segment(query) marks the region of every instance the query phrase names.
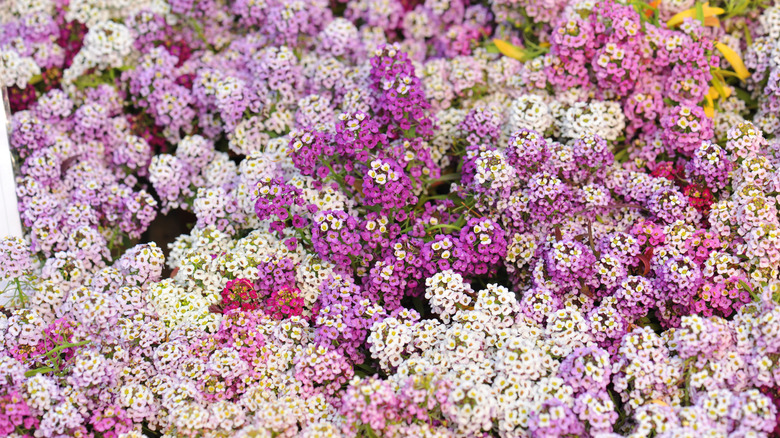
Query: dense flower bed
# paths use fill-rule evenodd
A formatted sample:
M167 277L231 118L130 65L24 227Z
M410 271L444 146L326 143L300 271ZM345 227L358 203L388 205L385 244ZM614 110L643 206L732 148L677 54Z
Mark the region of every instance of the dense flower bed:
M0 9L0 84L9 87L12 151L18 163L17 190L25 237L0 239L0 280L12 298L0 312L0 435L14 437L615 437L779 437L780 373L780 145L780 9L761 2L570 0L363 0L346 2L315 0L13 0ZM164 251L147 234L156 217L183 210L195 215L195 224Z

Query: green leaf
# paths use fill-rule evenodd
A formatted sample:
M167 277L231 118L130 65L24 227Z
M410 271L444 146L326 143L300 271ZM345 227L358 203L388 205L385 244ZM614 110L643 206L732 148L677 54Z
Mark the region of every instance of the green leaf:
M366 434L369 438L378 438L378 436L377 435L369 425L364 425L364 430Z
M74 81L74 85L80 90L83 90L87 88L93 88L98 86L103 83L98 75L94 74L84 76L80 77Z
M717 68L710 70L714 74L718 74L725 77L732 77L739 78L739 76L733 71Z
M55 369L51 367L41 367L25 372L25 377L32 377L38 374L46 373L50 372L55 371Z
M486 41L484 44L483 48L485 49L487 53L501 53L496 44L492 42L494 41Z
M751 109L754 109L758 107L758 104L756 100L752 98L752 96L746 91L740 88L733 87L737 97L741 100L745 102L746 106Z
M716 90L720 96L724 96L727 94L723 84L717 76L713 76L711 81L713 86Z
M697 1L695 4L695 13L696 19L700 21L702 23L704 23L705 16L704 15L703 5L702 3Z
M726 12L727 10L726 18L730 18L739 15L743 14L748 8L750 1L748 0L728 0L726 6Z
M614 156L616 162L622 163L628 161L629 156L629 152L627 148L617 152Z

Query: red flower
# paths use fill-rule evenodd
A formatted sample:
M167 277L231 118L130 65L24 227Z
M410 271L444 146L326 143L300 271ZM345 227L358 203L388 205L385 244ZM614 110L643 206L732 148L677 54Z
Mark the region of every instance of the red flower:
M710 190L706 187L694 184L692 184L685 187L683 190L684 195L688 197L689 204L701 213L706 214L714 202L714 198Z
M226 311L238 308L245 310L253 310L257 308L258 300L258 296L253 284L250 280L243 278L228 281L222 292L222 299L221 310Z

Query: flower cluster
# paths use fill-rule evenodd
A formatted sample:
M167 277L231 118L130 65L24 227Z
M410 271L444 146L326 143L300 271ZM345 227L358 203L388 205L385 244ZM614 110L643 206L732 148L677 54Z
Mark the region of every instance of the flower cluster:
M139 0L12 0L0 14L0 86L9 87L10 138L23 236L0 238L0 435L14 437L448 437L780 436L780 141L780 67L775 46L780 37L780 9L758 2L725 3L539 0L472 2L461 0ZM186 231L164 248L157 213L188 221Z

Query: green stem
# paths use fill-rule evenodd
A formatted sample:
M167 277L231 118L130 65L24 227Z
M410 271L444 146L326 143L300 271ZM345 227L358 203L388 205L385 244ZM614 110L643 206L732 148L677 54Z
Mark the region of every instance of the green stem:
M196 33L198 37L208 48L212 48L208 41L206 36L202 25L198 21L194 19L189 19L189 23Z
M429 185L431 185L440 182L446 182L448 181L459 180L462 176L460 172L455 172L457 173L453 173L445 175L444 175L437 179L429 181Z
M55 373L59 373L61 370L59 360L59 354L57 354L50 352L46 352L48 353L45 353L48 357L50 361L53 361L54 365L53 367L55 372ZM45 331L44 332L44 336L45 336L47 341L51 342L52 344L56 344Z
M462 227L456 225L444 224L439 224L427 229L427 231L431 231L439 229L444 229L456 231L459 231Z
M23 291L18 277L14 278L14 283L16 287L19 300L21 308L25 306L26 296Z
M54 368L50 367L41 367L35 369L29 370L25 372L25 377L29 378L34 376L38 374L51 372L56 370Z
M59 345L51 350L33 358L41 358L45 356L49 356L55 353L57 353L65 349L70 348L82 346L90 343L91 341L85 340L87 341L83 341L76 343L68 343Z
M460 229L465 225L466 221L466 216L467 215L463 214L458 219L455 224L455 227L457 227L457 229Z
M457 231L461 229L463 227L459 227L455 225L447 224L441 224L428 228L426 228L426 231L431 231L439 229L449 229ZM402 229L401 233L403 234L407 233L412 230L412 226Z
M450 199L452 196L452 194L445 194L441 195L434 195L430 196L426 195L421 197L416 206L416 209L421 207L427 202L433 200L446 199Z
M325 165L327 166L330 171L330 175L328 176L332 175L337 181L339 185L342 189L346 189L346 184L344 180L339 174L334 171L330 163L331 162L325 161Z

